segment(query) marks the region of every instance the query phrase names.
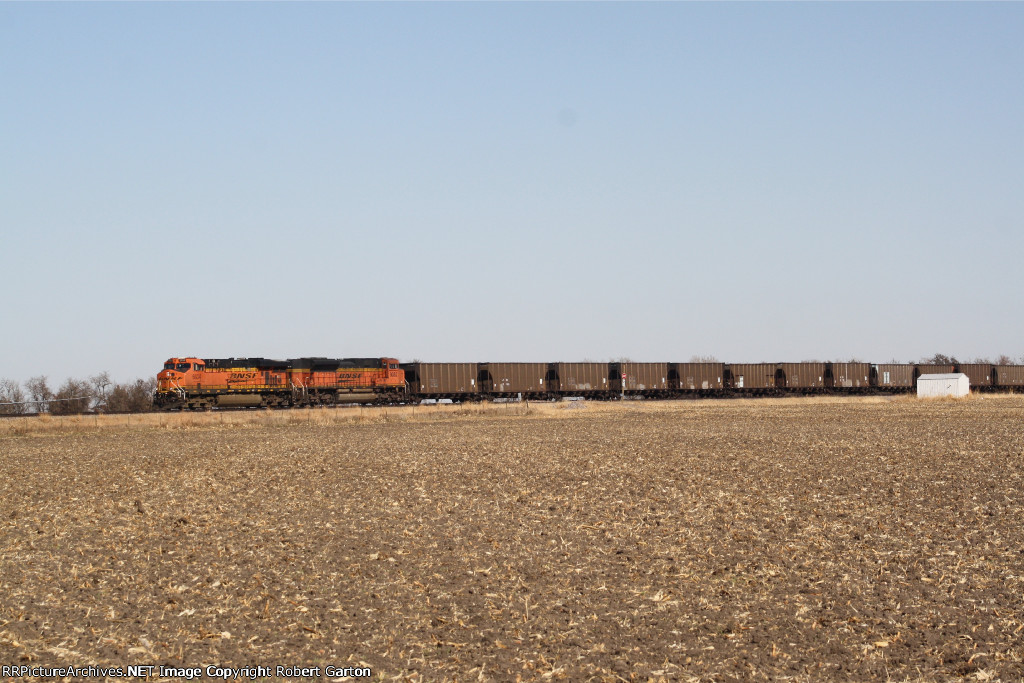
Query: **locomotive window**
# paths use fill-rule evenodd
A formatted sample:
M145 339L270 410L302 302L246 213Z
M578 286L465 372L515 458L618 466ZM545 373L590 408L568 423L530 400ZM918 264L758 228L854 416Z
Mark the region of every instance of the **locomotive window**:
M190 364L186 363L179 363L176 369L183 372L188 371L190 368Z
M175 366L176 365L172 362L167 362L169 363L165 363L164 368L166 370L173 370Z
M198 364L193 364L193 368L191 369L198 371L202 369L200 365Z
M389 367L391 369L399 369L399 368L398 364L390 364Z

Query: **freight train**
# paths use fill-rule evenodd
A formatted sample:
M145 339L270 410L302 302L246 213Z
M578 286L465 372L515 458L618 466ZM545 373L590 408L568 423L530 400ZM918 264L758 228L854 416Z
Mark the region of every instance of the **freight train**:
M154 403L158 409L170 410L236 407L278 407L325 406L349 403L380 404L412 403L428 400L474 401L515 398L545 400L569 397L600 399L639 398L672 398L755 395L885 393L912 392L920 374L959 372L967 373L972 389L988 391L1024 391L1024 366L979 364L876 364L861 362L822 362L735 364L715 362L679 363L600 362L510 363L401 363L395 358L301 358L281 361L259 358L204 359L187 357L169 359L159 373Z

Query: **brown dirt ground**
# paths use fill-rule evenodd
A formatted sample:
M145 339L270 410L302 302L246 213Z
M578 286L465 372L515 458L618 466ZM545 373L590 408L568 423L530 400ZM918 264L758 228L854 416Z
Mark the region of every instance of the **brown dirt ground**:
M1024 397L989 397L955 401L859 399L785 399L461 408L356 409L237 417L213 415L43 424L0 432L0 663L42 665L369 665L376 678L406 680L949 680L1022 680L1024 669Z

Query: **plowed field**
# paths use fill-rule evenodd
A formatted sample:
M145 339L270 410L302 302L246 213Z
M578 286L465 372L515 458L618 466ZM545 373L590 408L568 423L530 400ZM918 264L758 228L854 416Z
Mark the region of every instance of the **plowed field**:
M0 435L0 664L39 666L159 664L178 666L369 666L376 680L682 680L779 679L1020 680L1024 672L1024 398L992 397L953 401L867 399L584 403L471 410L455 406L249 415L156 416L135 420L25 421Z

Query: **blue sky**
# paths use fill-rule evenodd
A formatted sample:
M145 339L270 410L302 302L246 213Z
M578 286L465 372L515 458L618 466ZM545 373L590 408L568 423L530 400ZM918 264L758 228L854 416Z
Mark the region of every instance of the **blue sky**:
M432 361L609 359L676 361L707 353L732 362L847 358L908 360L938 352L964 357L1024 354L1024 225L1024 4L1018 3L169 3L3 3L0 10L0 252L9 296L0 303L0 378L87 376L106 369L118 380L154 374L167 356L391 356Z

